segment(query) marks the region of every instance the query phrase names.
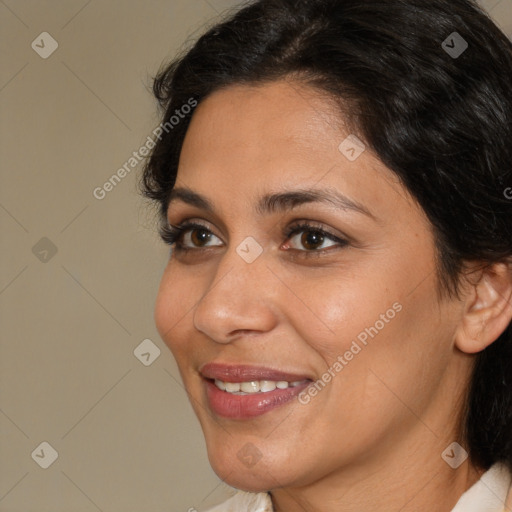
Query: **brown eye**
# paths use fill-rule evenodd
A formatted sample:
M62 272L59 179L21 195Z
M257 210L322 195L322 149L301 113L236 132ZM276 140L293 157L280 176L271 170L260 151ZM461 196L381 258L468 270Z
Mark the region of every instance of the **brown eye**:
M202 228L200 229L193 229L189 230L190 232L190 239L194 246L201 247L209 241L212 235L208 230Z
M321 252L321 250L338 245L342 246L347 244L346 242L330 234L319 228L308 225L301 225L293 228L288 234L288 240L292 241L295 239L295 245L300 247L291 247L294 249L304 252ZM332 244L325 246L322 245L329 240ZM289 245L290 241L286 244Z
M300 241L303 246L309 250L317 249L319 245L320 247L324 240L324 236L320 232L316 231L304 231L301 237Z
M175 226L169 225L164 227L162 231L162 238L166 244L170 245L175 252L206 248L220 244L211 244L209 243L212 237L218 238L206 227L198 223L193 223L187 222L179 226Z

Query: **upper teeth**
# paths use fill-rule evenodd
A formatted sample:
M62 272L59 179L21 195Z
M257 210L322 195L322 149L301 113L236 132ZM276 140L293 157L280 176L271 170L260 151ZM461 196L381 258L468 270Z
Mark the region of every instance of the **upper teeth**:
M216 379L215 380L215 385L220 389L230 393L243 394L274 391L276 388L280 389L284 389L297 386L303 383L305 381L296 381L292 382L284 381L269 381L265 380L259 381L251 381L238 383L226 382Z

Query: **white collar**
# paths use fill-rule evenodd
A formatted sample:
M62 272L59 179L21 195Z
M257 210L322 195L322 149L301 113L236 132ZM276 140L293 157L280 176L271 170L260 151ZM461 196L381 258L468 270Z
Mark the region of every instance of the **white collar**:
M266 493L250 493L239 491L237 494L223 503L211 509L209 509L205 512L273 512L273 508L270 496Z
M496 463L487 471L482 476L474 485L463 494L451 512L506 512L505 508L505 501L509 492L509 497L512 497L512 491L510 488L512 480L512 476L508 469L504 464Z
M451 512L507 512L512 511L512 475L506 466L501 463L496 463L490 469L486 471L476 483L461 496L455 507ZM237 494L222 504L207 511L208 512L273 512L272 502L268 493L250 493L239 491ZM505 501L508 493L511 509L505 509Z

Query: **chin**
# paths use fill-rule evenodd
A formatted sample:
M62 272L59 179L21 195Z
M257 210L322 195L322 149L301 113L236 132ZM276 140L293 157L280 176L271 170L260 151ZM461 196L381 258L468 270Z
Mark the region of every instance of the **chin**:
M251 466L247 467L239 458L237 452L226 449L223 453L219 453L214 450L212 452L208 451L208 457L212 468L219 478L229 485L237 489L248 492L266 492L272 489L288 484L289 475L284 474L275 467L270 471L268 467L263 461L264 457L252 465L252 461L247 463Z
M214 465L211 466L219 478L223 480L226 484L239 490L256 493L265 492L281 486L276 479L270 478L268 472L263 472L257 471L253 468L242 471L234 470L233 468L226 470L218 471Z

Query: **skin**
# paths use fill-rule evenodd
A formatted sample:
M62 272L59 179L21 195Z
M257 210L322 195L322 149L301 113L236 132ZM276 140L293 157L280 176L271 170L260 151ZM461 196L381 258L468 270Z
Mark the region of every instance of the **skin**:
M483 473L468 460L453 470L440 456L453 441L461 443L460 414L475 354L497 338L512 317L510 272L504 265L473 275L474 280L463 287L460 299L440 297L435 269L436 254L431 226L422 210L390 171L368 149L351 162L337 148L350 132L331 102L311 88L284 80L257 86L235 86L213 93L196 108L183 145L176 186L192 189L214 203L214 215L180 200L171 203L167 217L174 226L185 220L200 221L212 234L209 241L199 238L197 230L187 231L182 240L191 252L174 251L164 272L156 303L155 320L160 334L175 357L186 389L205 435L209 459L217 475L235 488L258 492L270 490L275 511L344 511L379 510L407 512L450 511L460 497ZM306 406L296 400L253 419L235 420L219 417L210 411L199 369L206 362L259 365L310 375L315 381L347 351L358 334L374 324L396 302L403 308ZM252 209L262 194L284 190L332 188L368 209L372 216L322 203L304 204L291 209L260 215ZM302 219L350 242L343 246L326 237L313 248L303 239L312 233L306 230L287 238L284 230ZM250 265L235 250L250 235L264 250ZM246 467L236 455L248 443L254 444L262 458L253 467Z

